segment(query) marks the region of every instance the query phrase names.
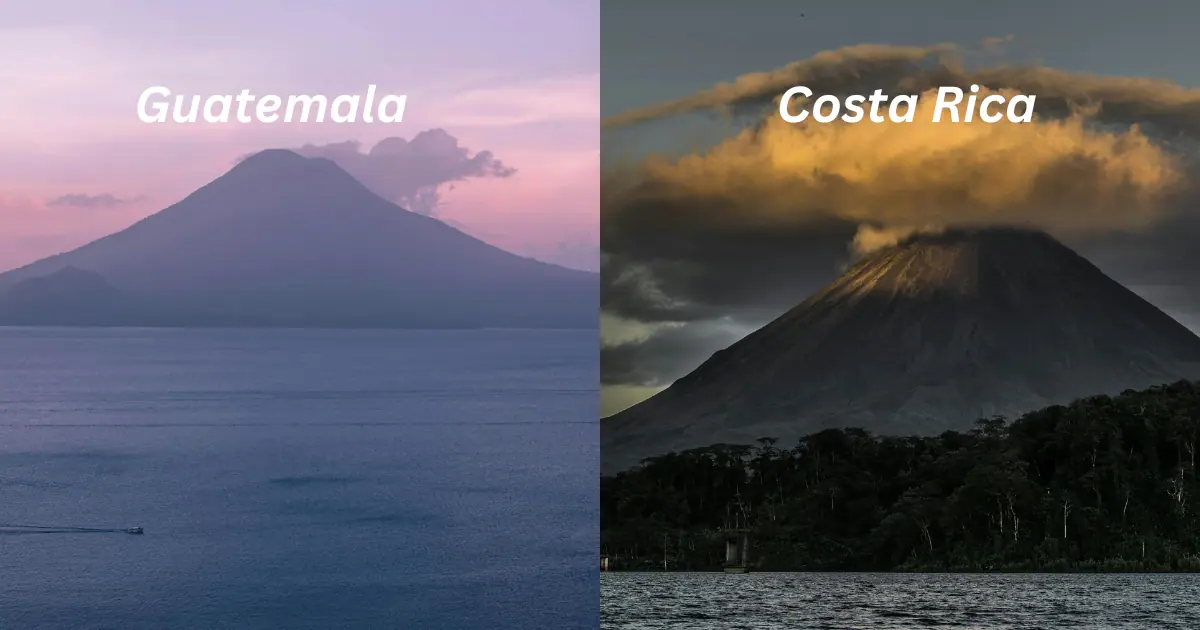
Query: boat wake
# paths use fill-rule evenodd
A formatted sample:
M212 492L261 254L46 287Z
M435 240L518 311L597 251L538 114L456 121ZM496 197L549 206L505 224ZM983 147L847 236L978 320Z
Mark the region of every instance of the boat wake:
M6 524L0 523L0 535L19 534L57 533L61 534L70 533L117 533L144 534L142 527L118 528L97 528L62 526L50 526L15 524Z

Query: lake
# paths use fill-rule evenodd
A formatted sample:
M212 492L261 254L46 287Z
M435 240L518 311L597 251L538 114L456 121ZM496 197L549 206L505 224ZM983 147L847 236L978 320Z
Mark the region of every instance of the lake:
M59 329L0 328L0 628L340 629L345 628L594 628L598 626L598 347L596 331L378 331ZM63 527L122 528L141 525L145 534L71 531ZM51 530L12 529L10 525L38 525Z
M721 573L603 573L601 579L601 628L615 630L735 630L910 630L930 628L972 630L1052 630L1070 628L1085 630L1193 630L1200 625L1200 576L1189 574L1064 574L931 574L759 573L728 575Z

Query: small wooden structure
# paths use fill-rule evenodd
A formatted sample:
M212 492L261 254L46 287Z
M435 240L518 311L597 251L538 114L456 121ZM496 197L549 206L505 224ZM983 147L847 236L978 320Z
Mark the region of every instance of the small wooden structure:
M724 568L725 573L745 573L749 571L750 558L749 554L750 542L750 530L742 528L724 530L726 553Z

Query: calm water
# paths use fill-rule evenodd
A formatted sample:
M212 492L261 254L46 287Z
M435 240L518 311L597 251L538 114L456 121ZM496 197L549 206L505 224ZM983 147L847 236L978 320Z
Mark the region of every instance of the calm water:
M828 630L1003 629L1159 630L1200 628L1200 575L1011 575L853 574L767 574L728 575L717 573L664 574L605 573L601 579L602 628L629 630L673 629Z
M349 628L595 628L597 624L597 345L595 332L464 332L0 329L0 523L82 527L145 527L144 537L120 533L0 534L0 628L338 629Z

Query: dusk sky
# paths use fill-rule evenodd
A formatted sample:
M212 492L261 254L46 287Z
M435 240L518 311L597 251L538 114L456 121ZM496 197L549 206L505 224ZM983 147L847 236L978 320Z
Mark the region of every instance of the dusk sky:
M807 222L805 191L818 200L824 192L801 183L774 209L754 199L753 180L768 171L798 180L847 156L870 163L879 142L910 146L914 156L946 154L936 138L955 136L949 128L871 139L870 125L857 130L858 149L845 138L828 141L828 147L845 147L840 155L805 151L817 141L788 136L798 130L777 129L772 142L734 134L765 120L782 89L760 97L761 110L731 118L711 109L646 117L642 123L608 126L602 134L603 167L613 174L659 186L622 197L610 191L601 209L604 234L602 413L608 415L646 398L698 366L711 355L774 318L832 279L848 255L856 224L832 228ZM1200 101L1200 42L1193 34L1200 7L1183 3L1105 1L970 3L940 0L919 4L888 2L815 3L772 0L740 3L650 2L605 3L603 12L601 113L604 119L695 95L753 73L768 73L824 52L870 43L894 48L958 44L968 67L1015 68L1013 76L1050 67L1060 85L1119 84L1127 76L1131 103L1147 112L1172 99L1179 105L1157 120L1181 142L1198 138L1194 105ZM1200 331L1200 285L1191 280L1198 262L1186 253L1200 231L1192 203L1164 211L1159 221L1140 231L1124 229L1152 205L1108 208L1110 197L1084 195L1077 208L1056 207L1041 214L1068 225L1082 251L1105 270L1192 328ZM1056 144L1034 138L1017 152L1032 156L1040 145L1075 153L1076 138ZM1026 198L996 211L1037 214L1044 200ZM1121 154L1112 162L1132 171L1151 163ZM1112 126L1123 134L1152 118L1133 116ZM641 171L649 154L666 155L671 161ZM724 181L743 188L714 195L693 192L716 189ZM927 190L913 190L913 199L938 196L933 181ZM983 40L1008 36L1012 39L983 52ZM923 173L919 156L900 165ZM760 167L727 171L738 160ZM1179 167L1183 182L1194 182L1189 167ZM1101 155L1081 146L1073 157ZM993 173L1013 172L997 162ZM826 205L820 212L851 210ZM968 183L985 179L982 169ZM1090 216L1101 228L1089 231ZM903 70L918 78L920 69Z
M596 269L598 253L599 78L598 3L525 0L510 4L473 0L438 2L300 1L285 3L220 0L195 4L126 0L101 3L75 0L0 5L0 201L0 271L81 245L120 229L175 202L228 170L242 155L268 148L309 148L307 153L352 161L397 195L422 192L426 212L509 251L577 268ZM146 124L138 120L136 104L142 90L158 84L184 95L236 94L247 87L255 94L362 94L368 84L408 98L403 122L392 125L313 123ZM443 129L410 146L408 155L355 156L346 146L322 147L355 140L364 153L389 136L409 139L431 129ZM411 164L429 166L417 183ZM437 205L427 202L432 188L438 193Z

